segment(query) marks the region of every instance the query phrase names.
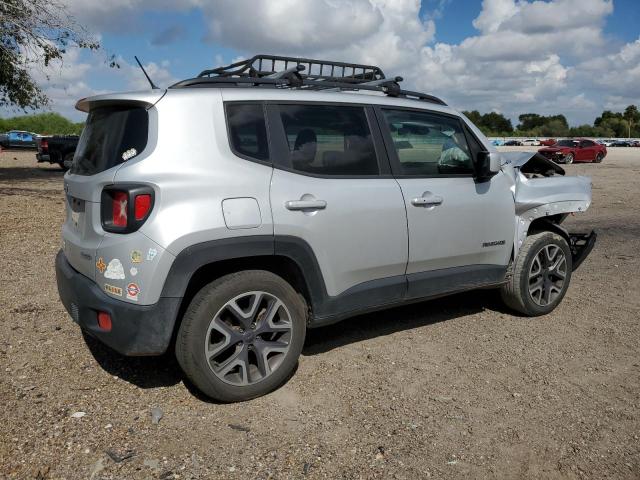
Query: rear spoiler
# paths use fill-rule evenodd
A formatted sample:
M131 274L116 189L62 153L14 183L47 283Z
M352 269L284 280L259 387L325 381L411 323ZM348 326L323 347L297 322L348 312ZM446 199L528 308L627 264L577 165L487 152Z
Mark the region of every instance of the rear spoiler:
M88 113L93 108L100 106L129 105L134 106L140 106L148 109L154 106L165 94L167 90L148 90L142 91L106 94L89 97L81 99L76 103L75 108L80 111Z

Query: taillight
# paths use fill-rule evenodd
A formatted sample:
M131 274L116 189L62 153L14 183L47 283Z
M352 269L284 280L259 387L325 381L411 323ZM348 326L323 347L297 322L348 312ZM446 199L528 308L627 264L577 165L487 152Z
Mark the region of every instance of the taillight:
M138 221L142 220L146 217L149 212L151 208L151 194L141 194L135 196L135 205L134 209L135 215L135 219Z
M48 149L48 140L44 139L42 139L40 143L40 146L42 150Z
M112 222L113 226L120 227L126 227L128 222L128 192L122 191L114 191L112 195Z
M149 216L153 208L154 200L154 193L152 188L147 186L124 184L105 187L102 193L101 202L101 214L102 226L105 231L116 233L130 233L139 229Z

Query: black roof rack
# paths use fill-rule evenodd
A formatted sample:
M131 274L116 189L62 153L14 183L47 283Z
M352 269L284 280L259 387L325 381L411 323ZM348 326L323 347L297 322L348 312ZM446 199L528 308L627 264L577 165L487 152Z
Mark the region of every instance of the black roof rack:
M415 99L443 105L447 105L440 99L431 95L401 89L399 84L403 77L386 78L383 71L376 66L304 58L267 55L257 55L252 58L221 67L202 71L197 77L179 82L168 88L207 87L253 87L280 88L295 88L311 90L365 90L382 92L390 96Z
M377 80L385 78L383 71L378 66L373 66L340 62L271 55L257 55L249 59L240 61L227 66L206 70L200 73L198 77L209 77L213 75L224 77L235 76L246 76L254 78L262 78L271 76L290 69L302 66L305 69L299 69L303 78L317 80L340 79L346 82L354 83Z

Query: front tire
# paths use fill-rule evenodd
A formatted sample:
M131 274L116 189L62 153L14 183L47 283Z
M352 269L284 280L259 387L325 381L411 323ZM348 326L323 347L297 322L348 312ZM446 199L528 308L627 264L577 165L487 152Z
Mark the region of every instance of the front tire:
M176 357L184 372L191 382L205 394L215 400L225 402L245 401L271 392L283 384L294 370L303 347L306 333L306 305L302 297L282 278L268 271L250 270L226 275L203 287L192 300L184 315L177 337L176 346Z
M570 153L565 156L564 161L565 164L572 164L574 160L574 158L573 154Z
M601 153L596 154L595 163L601 163L603 161L604 155Z
M566 241L561 235L547 231L529 235L520 249L514 265L512 276L501 289L501 296L507 306L527 316L538 316L547 314L554 310L561 301L566 293L571 279L572 265L571 251Z

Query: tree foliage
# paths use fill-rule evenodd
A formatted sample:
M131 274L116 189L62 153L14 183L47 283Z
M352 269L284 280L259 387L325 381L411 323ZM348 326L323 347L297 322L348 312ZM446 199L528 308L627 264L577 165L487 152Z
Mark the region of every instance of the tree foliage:
M511 122L503 116L494 112L482 114L476 110L463 113L487 136L547 137L587 137L620 138L631 137L636 138L640 137L640 112L635 105L630 105L625 109L624 113L607 110L602 112L601 116L597 117L592 125L582 125L574 127L569 126L565 116L561 114L545 116L534 113L525 113L518 117L519 123L515 131L511 126Z
M85 122L75 123L56 113L42 113L40 114L20 116L4 119L0 118L0 133L12 130L22 130L45 135L55 135L80 134Z
M11 106L23 109L36 109L47 105L49 100L33 76L33 72L39 70L46 76L46 69L54 60L61 60L69 48L78 48L94 51L101 48L99 43L91 37L85 29L77 24L64 6L56 0L0 0L0 106ZM108 61L111 66L118 67L112 56Z
M506 118L504 115L494 112L490 112L485 114L481 114L476 110L471 111L466 111L462 113L468 117L471 121L487 135L492 136L505 136L510 135L513 131L513 127L510 119Z

